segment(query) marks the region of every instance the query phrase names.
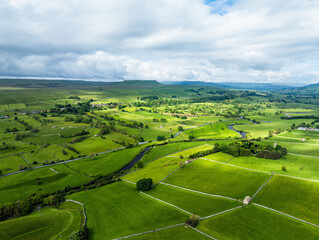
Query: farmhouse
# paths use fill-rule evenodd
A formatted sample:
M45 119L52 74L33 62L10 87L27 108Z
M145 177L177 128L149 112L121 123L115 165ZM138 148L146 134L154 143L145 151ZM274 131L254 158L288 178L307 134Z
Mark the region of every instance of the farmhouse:
M0 114L0 119L6 119L11 118L7 115L8 116L1 116Z

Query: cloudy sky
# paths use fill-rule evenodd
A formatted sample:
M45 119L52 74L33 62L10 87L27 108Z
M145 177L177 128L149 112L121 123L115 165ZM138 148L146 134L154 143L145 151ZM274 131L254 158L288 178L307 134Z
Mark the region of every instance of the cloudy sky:
M130 79L153 79L164 81L192 80L222 82L236 82L310 83L319 82L319 0L151 0L0 0L0 72L1 76L115 80Z

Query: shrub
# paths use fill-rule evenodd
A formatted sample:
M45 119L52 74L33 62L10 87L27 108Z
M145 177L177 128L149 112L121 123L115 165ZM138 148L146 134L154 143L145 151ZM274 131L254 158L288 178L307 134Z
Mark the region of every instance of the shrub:
M35 165L39 163L37 161L33 161L34 166Z
M283 170L281 171L287 171L286 166L284 164L281 169Z
M86 226L83 226L79 231L73 234L70 238L72 240L85 240L89 239L89 237L88 230Z
M196 227L198 225L199 221L199 216L195 215L190 216L186 221L186 224L192 226L192 227Z
M137 166L139 168L143 168L143 166L144 166L142 161L138 161Z
M150 178L142 178L144 179L140 179L136 184L137 189L140 191L147 191L151 190L153 183L152 179Z

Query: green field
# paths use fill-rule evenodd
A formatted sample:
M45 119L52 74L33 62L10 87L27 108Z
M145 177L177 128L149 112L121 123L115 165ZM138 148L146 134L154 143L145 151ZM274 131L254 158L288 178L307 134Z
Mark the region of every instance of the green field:
M224 240L237 240L241 239L260 240L279 239L277 240L296 239L303 239L314 240L319 238L319 229L293 220L289 218L270 212L255 206L249 206L205 220L200 222L198 229L212 236L217 239Z
M189 191L184 190L166 185L162 184L159 184L151 191L148 193L151 195L166 202L170 203L199 216L203 217L217 213L240 205L242 203L227 199L210 196L205 195Z
M0 223L0 238L4 240L19 239L26 239L30 240L39 239L66 239L76 231L80 228L83 223L82 207L78 207L77 204L67 202L58 208L44 208L38 211L36 211L27 216L21 217L6 221Z
M0 223L0 239L69 239L84 223L83 209L87 215L88 239L113 239L146 232L128 239L168 240L172 239L265 240L319 240L319 229L311 224L319 224L319 131L302 130L297 128L319 128L319 97L315 93L319 90L303 88L273 90L247 90L191 85L164 85L154 81L128 81L113 83L84 81L24 80L0 80L0 176L0 200L0 212L5 218ZM57 208L53 203L39 211L39 207L49 200L64 198L82 202L84 206L67 201ZM139 192L135 183L143 178L151 178L154 184L150 191ZM184 224L191 214L202 217L195 230ZM145 155L127 171L119 172L141 153ZM247 196L252 196L260 189L250 204L244 207L242 201ZM282 151L277 160L279 148L275 149L278 144L287 149L287 155ZM246 132L246 137L231 129L230 125L237 130ZM221 151L207 155L209 150L218 149L221 145ZM190 159L189 156L197 153L203 157ZM21 218L23 209L28 214L32 209L36 210ZM288 217L283 214L299 217L301 221ZM258 158L259 152L270 159ZM263 207L268 207L285 214L273 211ZM18 170L28 168L26 172Z
M236 168L213 162L206 160L199 159L185 166L166 179L164 182L186 188L208 193L220 195L237 199L242 199L248 195L252 196L258 189L271 175Z
M151 230L167 226L184 222L188 218L186 214L174 208L154 200L139 193L133 185L123 182L120 182L89 191L78 193L68 196L68 198L79 201L85 204L88 220L87 225L91 234L92 239L111 239Z
M151 177L152 178L154 183L155 183L160 181L166 177L172 172L180 167L179 164L181 162L185 162L185 158L189 156L190 154L209 149L213 148L212 147L211 145L205 144L206 145L202 145L192 148L158 159L155 161L145 165L143 168L138 169L134 172L130 173L123 178L124 179L135 182L142 178L147 178ZM184 156L181 160L180 156Z
M191 240L195 239L202 240L207 240L211 239L195 231L188 227L183 226L179 226L177 227L171 228L166 230L162 230L157 232L150 233L143 235L129 238L129 239L134 240L156 240L163 239L186 240Z
M275 176L256 196L254 202L261 204L274 209L302 219L319 225L319 220L317 214L319 210L319 182L308 181L304 180L294 179L281 176Z

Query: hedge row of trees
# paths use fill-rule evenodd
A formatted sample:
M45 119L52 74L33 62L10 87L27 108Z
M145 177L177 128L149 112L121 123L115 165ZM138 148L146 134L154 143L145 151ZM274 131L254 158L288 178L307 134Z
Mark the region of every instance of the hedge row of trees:
M220 152L226 153L231 155L235 157L242 156L255 156L259 158L274 159L279 159L283 157L287 154L287 149L278 145L274 147L270 145L260 145L250 141L246 140L241 140L243 141L238 141L228 144L224 144L220 145L217 143L215 144L213 149L210 149L205 151L201 151L193 154L188 157L192 158L196 158L205 156L213 153Z
M40 193L42 194L34 193L32 194L25 199L17 200L19 201L7 203L0 205L0 221L1 221L21 216L24 216L32 212L36 207L41 206L51 206L56 207L60 205L61 203L65 201L65 196L80 191L92 189L98 187L112 183L116 182L118 177L124 173L118 172L120 173L113 174L106 176L97 176L92 180L90 180L87 184L80 186L74 187L72 188L68 186L63 190L58 190L55 192L50 194L46 193Z
M40 206L57 206L62 202L65 200L64 196L56 193L51 195L44 193L41 194L33 193L28 198L24 199L14 202L6 203L0 206L0 221L10 219L15 217L24 216L32 212L35 207Z

